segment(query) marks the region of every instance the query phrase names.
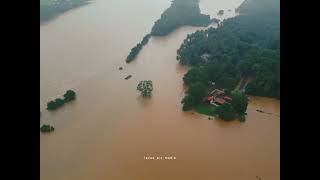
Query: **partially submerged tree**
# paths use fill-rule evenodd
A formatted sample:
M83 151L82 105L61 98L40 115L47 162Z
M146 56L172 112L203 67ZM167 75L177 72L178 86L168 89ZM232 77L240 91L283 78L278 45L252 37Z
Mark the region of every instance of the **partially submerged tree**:
M58 98L54 100L47 103L47 110L54 110L62 106L67 102L69 102L75 99L76 98L76 94L73 90L69 90L62 96L64 96L63 100L62 98Z
M68 90L64 95L64 101L67 102L74 100L76 97L76 93L72 90Z
M232 105L228 104L224 104L220 106L216 109L216 112L219 118L220 118L226 121L230 121L235 119L236 118L236 114L234 108L233 109Z
M45 125L47 124L43 125L42 125L40 129L40 130L42 133L46 133L54 131L54 127L50 125Z
M145 97L151 97L151 94L153 90L153 85L151 80L143 80L145 81L140 81L137 87L137 90L140 91L142 96Z
M47 109L50 110L54 110L63 105L65 104L63 103L65 103L63 99L59 98L58 98L53 101L48 102L47 105Z
M236 91L233 93L233 97L231 103L226 103L218 107L216 111L218 116L222 119L228 121L238 118L241 122L244 122L245 121L245 117L248 104L248 99L246 95L242 92L240 91Z
M247 108L248 104L248 99L246 95L243 92L239 91L235 91L233 94L233 98L231 102L232 105L234 109L239 116L244 116L246 113Z

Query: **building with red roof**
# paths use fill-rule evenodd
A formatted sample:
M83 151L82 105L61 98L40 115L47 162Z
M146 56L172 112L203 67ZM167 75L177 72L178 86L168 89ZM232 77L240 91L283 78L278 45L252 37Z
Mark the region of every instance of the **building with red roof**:
M216 103L222 105L226 102L223 98L215 98L214 101Z
M223 99L228 101L232 101L232 98L228 96L224 96Z

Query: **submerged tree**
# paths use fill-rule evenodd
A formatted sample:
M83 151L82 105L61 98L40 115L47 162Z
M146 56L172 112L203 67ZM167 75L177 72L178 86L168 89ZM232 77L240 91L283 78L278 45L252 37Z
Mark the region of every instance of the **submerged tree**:
M235 91L233 94L233 98L231 103L236 113L240 116L244 116L246 113L247 108L248 104L248 99L246 95L242 92L238 91Z
M140 91L142 96L145 97L151 97L151 94L153 90L153 85L151 80L143 80L145 81L140 81L137 87L137 90Z
M233 96L231 103L226 103L218 107L216 111L218 116L222 119L228 121L238 118L240 122L244 122L245 121L245 117L248 104L248 99L246 95L242 92L238 91L235 91L232 96Z
M47 103L47 110L54 110L64 105L64 104L73 100L75 100L76 96L76 94L73 90L69 90L62 96L64 96L63 100L62 98L56 98L56 99L51 101Z
M66 102L74 100L76 97L76 93L72 90L68 90L64 95L64 101Z
M224 104L220 106L216 109L216 112L219 118L220 118L226 121L230 121L235 119L236 118L236 114L234 109L232 105L228 104Z
M63 99L59 98L56 98L56 99L47 103L47 110L54 110L64 105L64 103L65 103Z
M50 125L42 125L40 129L41 132L44 133L50 132L54 131L54 127Z

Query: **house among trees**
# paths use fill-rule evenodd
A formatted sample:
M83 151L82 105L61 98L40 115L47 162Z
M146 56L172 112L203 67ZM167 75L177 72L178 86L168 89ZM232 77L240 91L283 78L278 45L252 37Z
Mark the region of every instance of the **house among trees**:
M208 95L205 99L204 97L204 102L207 102L211 104L216 106L226 104L224 103L228 103L233 100L232 99L232 98L228 96L225 96L225 95L224 91L217 89L215 89L209 93L209 97Z

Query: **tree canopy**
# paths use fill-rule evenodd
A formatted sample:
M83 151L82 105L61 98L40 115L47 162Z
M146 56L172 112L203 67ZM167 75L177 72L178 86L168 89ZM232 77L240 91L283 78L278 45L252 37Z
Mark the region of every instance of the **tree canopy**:
M241 121L244 121L248 104L248 99L246 95L243 92L237 91L232 94L232 100L230 103L226 103L218 107L217 106L216 113L217 115L224 120L228 120L227 121L237 118Z
M75 8L89 3L89 0L68 0L70 1L62 0L54 0L56 1L48 0L40 0L40 23L46 22L49 21L59 15L73 8Z
M177 60L182 64L193 66L185 75L183 79L185 84L189 86L194 83L199 82L205 83L208 81L212 81L216 83L217 87L231 90L235 87L241 78L253 78L246 88L246 93L253 95L280 98L280 17L276 7L278 0L253 0L251 1L246 1L240 6L239 11L241 12L239 16L225 20L221 24L217 29L211 28L204 30L200 30L192 34L187 36L180 48L177 51ZM265 10L262 11L251 11L251 6L257 7L258 6ZM265 4L270 4L263 8Z
M173 0L170 7L163 12L165 13L162 14L160 19L156 21L152 29L151 34L154 36L163 36L168 34L176 29L176 28L187 25L194 26L208 26L212 21L210 20L210 16L208 15L201 14L199 6L199 0Z
M67 102L69 102L75 100L76 96L76 94L73 90L69 90L63 95L64 97L63 99L59 98L55 98L57 99L51 101L47 103L47 110L55 110L62 106Z
M64 95L64 101L67 102L74 100L76 97L76 93L72 90L68 90Z
M49 125L44 124L46 125L42 125L40 129L40 130L42 133L46 133L51 132L55 130L53 126Z
M140 91L142 96L145 97L151 97L152 94L151 94L153 90L153 85L151 80L143 80L145 81L140 81L137 87L137 90Z
M131 50L129 54L126 59L126 63L129 63L134 60L141 50L142 50L143 46L145 46L148 42L151 36L152 35L148 34L144 36L143 40L139 43L133 48Z

